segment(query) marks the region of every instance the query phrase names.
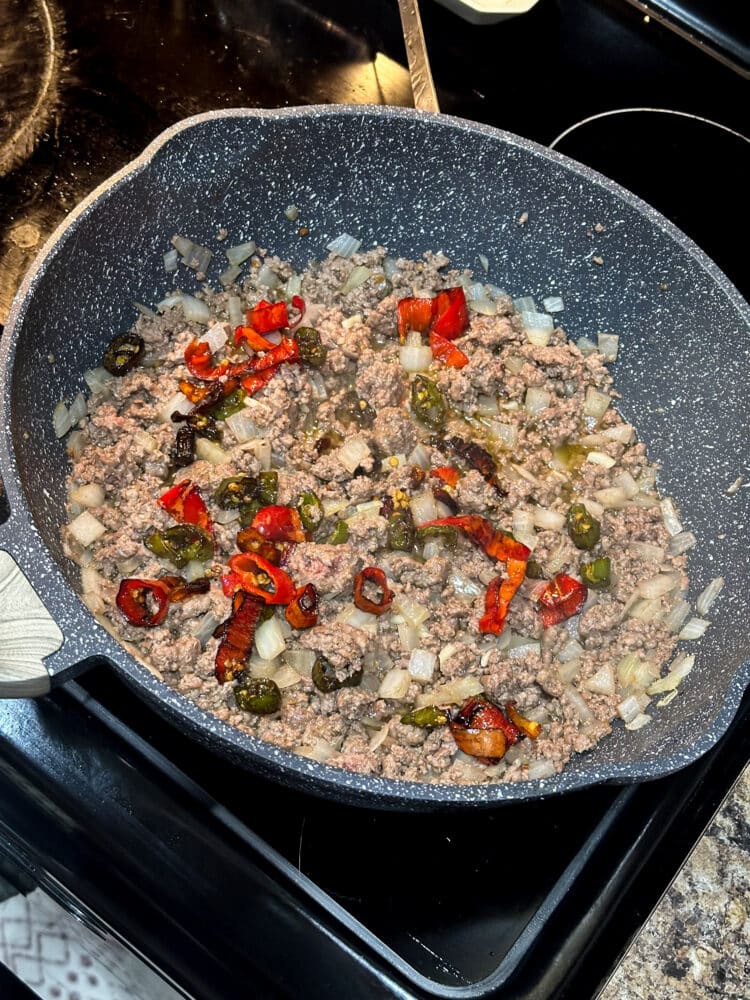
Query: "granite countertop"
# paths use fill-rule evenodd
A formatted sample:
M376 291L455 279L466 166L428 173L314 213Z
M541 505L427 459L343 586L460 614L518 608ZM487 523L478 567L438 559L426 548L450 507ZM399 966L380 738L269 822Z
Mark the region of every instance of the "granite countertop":
M750 769L748 765L678 875L636 937L597 1000L746 1000L750 995Z

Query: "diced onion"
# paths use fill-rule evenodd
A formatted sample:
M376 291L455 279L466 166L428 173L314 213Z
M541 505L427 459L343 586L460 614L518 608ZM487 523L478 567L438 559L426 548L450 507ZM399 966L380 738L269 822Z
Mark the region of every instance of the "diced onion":
M161 312L174 307L182 302L182 294L174 294L166 297L156 304L156 308Z
M546 312L554 314L564 310L564 302L562 298L558 296L548 296L542 300L542 305Z
M188 582L193 582L196 580L204 578L206 574L205 567L203 563L197 560L192 560L182 569L182 574Z
M184 259L190 258L194 252L196 245L193 241L188 238L178 235L174 235L171 240L171 242L181 257Z
M597 338L598 340L598 350L606 361L615 361L617 358L619 342L619 336L613 334L599 333Z
M545 390L531 386L526 391L524 405L526 409L529 413L535 414L540 412L549 406L551 401L551 396L549 392Z
M68 408L61 400L55 407L53 411L53 424L55 436L59 439L65 436L70 430L72 425Z
M66 444L66 452L71 458L78 459L83 453L87 438L84 432L80 430L74 430L69 435Z
M594 495L599 503L606 509L621 509L627 506L628 500L625 491L622 487L611 487L596 491Z
M653 621L660 617L662 613L661 603L660 599L639 599L634 602L627 612L628 617L644 622Z
M584 357L591 355L597 351L597 346L590 338L584 337L580 337L576 342L576 346Z
M80 504L83 507L97 507L102 505L105 500L105 492L103 487L98 484L84 484L71 491L70 498L73 502Z
M408 457L408 462L421 468L426 470L431 467L431 459L429 450L424 445L418 444L413 450Z
M114 380L114 376L103 367L99 367L86 371L83 376L92 394L96 394L108 388L108 384Z
M561 681L565 684L570 684L579 674L581 666L581 662L579 657L558 665L558 671Z
M256 250L256 245L255 241L251 240L250 241L227 248L225 254L230 264L235 266L240 265L252 256Z
M611 397L605 393L603 393L589 385L584 399L583 410L584 415L594 418L598 420L604 415L611 402Z
M238 519L240 515L239 509L231 509L229 510L217 510L212 519L217 523L224 525L232 523Z
M633 721L641 712L641 705L636 695L630 695L617 705L617 712L621 719L627 724Z
M280 689L289 688L301 682L302 676L288 664L282 664L274 674L273 680Z
M431 347L427 346L422 346L414 347L406 345L399 348L399 360L401 365L406 371L413 372L420 372L428 369L433 359Z
M681 598L674 606L665 617L664 622L666 628L672 633L678 633L690 614L690 604L685 600Z
M584 650L582 646L577 640L571 639L556 655L558 660L562 663L566 663L579 658L583 654Z
M437 657L435 653L424 649L416 648L412 650L408 667L408 672L411 678L421 683L427 683L432 680L437 664Z
M586 455L586 460L588 463L598 465L606 469L612 468L616 463L615 459L603 452L595 451L591 451Z
M367 444L362 438L352 437L344 442L337 452L337 456L340 463L349 473L353 473L371 454L370 449Z
M668 533L672 536L678 535L683 531L683 527L677 515L675 508L673 498L667 497L661 500L660 504L664 525Z
M358 265L353 268L340 290L341 294L345 295L356 289L362 285L369 279L372 274L372 270L368 267L363 265Z
M320 763L326 763L336 751L335 747L327 741L319 738L311 745L304 745L293 748L296 754Z
M391 699L402 699L407 695L411 681L411 677L408 670L395 668L388 671L384 676L381 682L378 692L379 697Z
M478 257L480 264L486 273L489 269L489 260L487 256L480 253Z
M394 597L393 606L394 610L404 618L407 622L416 626L420 626L428 619L430 614L429 609L404 593L399 593Z
M201 341L208 344L212 354L215 353L225 346L229 338L225 324L221 323L214 323L201 337Z
M264 436L263 429L259 427L253 418L251 408L245 407L244 409L232 414L226 418L225 424L232 433L238 443L243 444L251 440Z
M565 685L563 689L565 697L568 701L578 717L581 723L585 725L593 721L594 717L593 713L580 693L571 685Z
M664 548L652 543L633 541L630 546L634 554L645 561L657 563L661 564L666 560L666 552Z
M407 621L401 621L397 623L397 629L401 646L404 651L410 651L415 649L419 645L421 638L419 630L416 626Z
M600 431L602 437L625 444L629 443L634 438L634 429L632 425L626 424L617 424Z
M225 462L229 459L229 453L217 444L203 437L197 437L195 447L196 460L206 461L212 464L221 464Z
M316 658L316 654L314 650L300 649L286 649L283 654L283 659L285 663L300 675L310 677Z
M336 617L336 621L348 624L355 628L359 628L373 635L377 635L377 620L376 616L358 608L353 604L345 606Z
M234 283L241 273L241 267L238 265L231 265L220 273L219 278L220 283L225 287L227 287Z
M212 635L220 621L210 610L205 615L198 619L193 619L188 626L189 631L198 639L203 649Z
M636 653L627 653L618 663L616 667L617 679L623 692L639 692L645 690L658 675L658 668L651 661L642 659Z
M511 450L515 449L518 439L518 427L514 424L508 424L497 421L493 421L491 425L491 429L494 436L498 443L507 450Z
M456 595L460 597L466 597L472 600L480 595L484 592L484 588L455 569L452 569L447 578L447 583L452 586Z
M685 552L694 547L697 543L697 539L694 533L690 531L683 531L671 537L668 544L668 550L671 556L677 556Z
M299 216L299 210L297 206L293 204L289 204L284 211L285 217L290 221L296 221Z
M422 707L433 705L459 704L467 698L483 693L484 688L480 680L473 676L463 676L456 679L434 689L428 693L417 695L416 702L416 707Z
M709 620L696 617L692 617L686 623L678 634L678 638L682 640L694 640L703 636L711 623Z
M204 302L192 296L183 294L181 297L181 302L186 320L193 322L207 324L210 319L210 313L208 305Z
M551 333L554 328L554 322L550 315L543 313L535 311L521 311L520 316L521 322L527 333L534 331L541 333Z
M518 313L529 312L536 312L537 308L533 297L529 296L523 296L512 300L514 308Z
M409 503L414 522L417 527L438 517L437 506L434 496L431 491L426 491L412 497Z
M670 666L668 673L662 678L651 684L647 689L647 694L653 695L676 689L684 678L691 672L695 660L695 656L691 654L682 653L678 655Z
M568 545L564 539L550 554L544 564L545 571L551 575L558 573L568 560L569 556L569 550Z
M312 398L318 402L326 400L329 396L323 375L319 372L313 369L308 369L306 373L308 381L310 385Z
M258 462L262 471L267 471L271 469L272 451L271 443L268 439L262 438L258 438L245 442L242 446L242 451L248 451L254 455Z
M227 299L228 313L230 325L235 328L244 324L245 320L240 297L235 295L230 295Z
M83 393L79 392L74 399L69 410L69 418L71 427L74 427L79 421L85 417L88 411L86 400Z
M179 257L178 250L175 248L163 254L164 270L168 273L175 272L178 268L178 259Z
M660 598L676 587L680 579L680 575L676 573L663 573L642 581L639 584L637 590L640 596L649 600Z
M556 511L546 508L538 507L533 512L533 521L536 528L543 530L561 531L564 526L566 518L565 515Z
M279 620L275 615L262 623L256 628L255 637L255 646L259 657L270 660L282 654L286 648L286 644Z
M174 412L186 415L192 412L194 406L180 390L172 396L159 410L159 419L165 423L171 423L171 417Z
M629 722L625 722L625 729L631 731L635 731L643 727L652 721L652 717L646 713L639 713L636 717Z
M632 499L639 491L639 487L635 480L629 472L622 472L613 479L614 486L621 488L624 492L627 499Z
M556 772L555 767L552 761L546 758L539 758L529 763L527 775L528 780L542 780L554 776Z
M344 258L350 258L353 254L357 252L361 245L361 240L346 233L342 233L325 246L329 252Z
M70 522L69 529L71 534L79 544L86 548L101 537L106 531L105 526L94 516L85 510Z
M717 577L711 581L705 589L700 594L696 602L696 609L701 616L708 611L723 588L724 584L724 577Z

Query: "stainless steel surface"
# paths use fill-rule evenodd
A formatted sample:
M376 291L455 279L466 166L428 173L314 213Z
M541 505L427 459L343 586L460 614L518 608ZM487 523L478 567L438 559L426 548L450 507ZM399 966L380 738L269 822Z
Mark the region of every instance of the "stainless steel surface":
M436 112L440 110L430 66L417 0L399 0L399 8L412 86L415 109Z

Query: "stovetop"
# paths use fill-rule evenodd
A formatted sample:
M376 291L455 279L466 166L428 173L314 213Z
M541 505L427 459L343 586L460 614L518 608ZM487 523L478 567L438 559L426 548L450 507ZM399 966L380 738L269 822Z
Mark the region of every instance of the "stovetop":
M642 786L595 788L559 799L477 812L429 817L379 813L318 802L263 781L195 746L138 702L104 665L43 701L0 704L0 850L23 874L23 889L35 881L102 931L122 938L188 994L205 999L252 996L585 998L592 996L673 875L749 755L750 698L718 749L681 773ZM176 119L211 108L335 102L411 103L396 2L348 3L344 0L209 0L201 5L175 0L140 5L122 0L0 0L0 84L7 96L0 120L0 323L26 267L51 230L80 199ZM468 25L436 4L422 0L422 14L442 110L505 128L574 156L620 181L660 209L698 242L747 296L749 288L740 241L747 230L745 180L748 174L747 83L741 74L624 0L542 0L526 15L481 28Z

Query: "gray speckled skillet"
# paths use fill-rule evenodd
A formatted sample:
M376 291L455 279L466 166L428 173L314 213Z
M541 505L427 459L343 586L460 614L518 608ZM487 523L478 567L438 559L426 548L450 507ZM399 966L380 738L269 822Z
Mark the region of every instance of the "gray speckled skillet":
M355 106L221 111L193 117L167 130L134 161L91 194L54 233L34 263L13 304L0 352L0 471L6 485L12 516L0 529L0 545L19 565L65 636L61 649L40 660L58 643L33 615L13 611L7 595L21 592L5 561L6 586L0 578L0 636L16 636L6 649L0 688L6 695L39 695L103 658L156 709L200 741L237 762L299 788L368 806L419 809L450 805L477 806L545 796L601 782L622 782L656 777L680 768L707 751L728 727L750 677L746 530L748 491L727 495L726 488L748 468L750 309L730 283L694 244L654 210L599 174L521 138L472 122L403 109ZM575 759L562 775L542 781L498 786L453 787L396 782L352 774L286 753L215 720L157 680L97 624L77 595L77 570L64 558L58 535L64 512L66 454L52 434L52 404L78 391L82 370L98 364L105 344L135 319L132 301L155 302L170 285L161 256L177 231L212 246L220 224L236 239L252 237L301 268L342 230L410 257L442 248L457 265L476 266L479 251L491 259L489 278L515 295L560 293L565 299L564 326L573 337L609 330L621 334L621 355L613 369L625 417L636 424L653 457L665 465L660 489L679 498L685 522L701 540L691 559L691 597L721 573L727 586L710 614L714 624L696 648L697 664L675 700L641 731L627 734L620 726L594 750ZM282 212L293 201L312 230L304 241ZM597 221L607 228L595 243L585 234ZM528 225L516 225L522 211L529 211Z

